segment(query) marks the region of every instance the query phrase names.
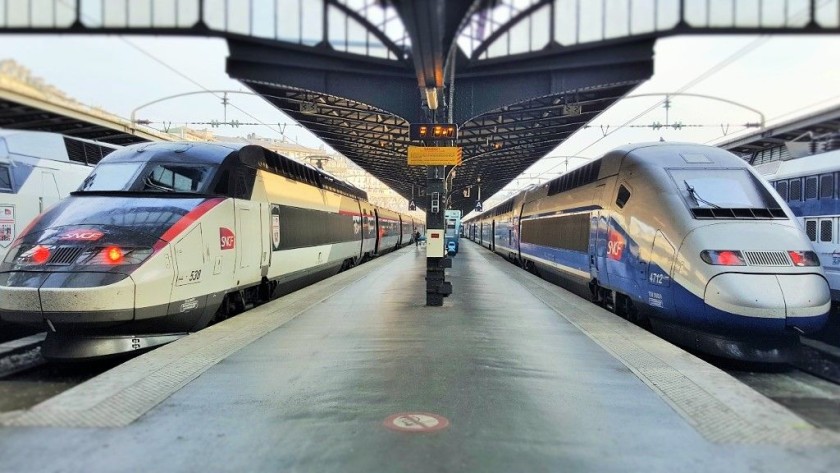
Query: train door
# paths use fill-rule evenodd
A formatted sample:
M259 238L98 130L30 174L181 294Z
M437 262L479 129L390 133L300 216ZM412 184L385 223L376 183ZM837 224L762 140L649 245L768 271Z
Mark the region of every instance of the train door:
M495 219L491 221L491 239L489 245L489 249L490 247L491 251L495 251L495 247L496 233L495 231L496 223Z
M270 205L266 201L259 204L260 219L262 230L260 233L261 249L260 262L261 276L267 276L268 270L270 264L272 251L271 252L274 232L279 233L279 221L275 224L272 219L272 215Z
M238 262L238 278L242 284L259 281L263 247L262 242L258 244L245 244L254 235L262 234L260 203L246 200L236 200L236 231L234 243Z
M595 210L590 215L590 225L588 251L589 255L590 273L591 279L602 281L608 278L604 270L604 260L606 253L606 228L601 229L601 220L605 212L600 210ZM601 184L596 187L593 194L593 206L601 206L602 202L605 185Z
M590 278L593 280L599 280L599 261L597 257L598 226L598 222L600 218L601 211L593 211L590 215L589 240L588 245L588 249L590 272Z
M672 308L672 299L671 276L675 258L675 251L674 247L664 235L661 231L657 231L653 241L647 269L647 281L649 285L648 296L648 303L652 306L662 308Z
M609 284L609 275L606 269L606 261L608 254L608 221L607 212L603 211L594 212L596 221L594 229L595 233L594 237L595 241L594 250L594 264L597 271L597 279L601 285L605 285Z
M176 290L173 295L173 299L178 300L188 297L188 293L178 290L179 287L198 283L207 276L207 272L203 269L206 263L204 247L205 248L202 229L202 225L199 223L177 241L174 245L174 249L177 274L175 284Z
M376 209L373 209L374 221L375 245L375 254L379 254L381 249L380 244L381 246L381 234L382 236L381 230L378 212Z

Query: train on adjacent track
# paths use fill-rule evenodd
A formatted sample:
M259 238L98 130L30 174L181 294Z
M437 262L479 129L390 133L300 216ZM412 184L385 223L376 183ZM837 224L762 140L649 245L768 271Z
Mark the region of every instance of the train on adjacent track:
M365 192L322 171L258 146L199 143L153 143L129 146L105 156L77 191L44 213L16 238L0 268L0 320L47 328L42 354L50 360L87 359L146 349L170 341L232 315L412 242L415 229L425 234L423 222L369 203Z
M755 165L755 170L771 183L802 225L824 268L830 286L834 305L840 305L840 251L838 247L840 241L840 133L834 133L820 140L795 144L803 145L809 151L801 154L788 154L785 159L778 159L781 155L778 149L774 154L777 159L760 164Z
M40 213L76 189L103 157L120 147L115 145L76 138L53 133L4 129L0 129L0 260L4 257L8 248L22 229Z
M546 184L529 189L464 223L469 238L527 269L580 294L634 322L649 325L653 331L682 346L719 357L752 362L786 362L794 355L800 334L816 332L825 324L831 305L829 285L813 247L782 198L743 160L724 150L703 145L670 143L654 143L623 146Z

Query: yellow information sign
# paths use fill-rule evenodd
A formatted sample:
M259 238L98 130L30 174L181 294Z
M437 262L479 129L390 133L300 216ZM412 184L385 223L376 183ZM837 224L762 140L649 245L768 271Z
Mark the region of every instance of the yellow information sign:
M460 165L462 161L462 147L430 147L408 146L408 166L428 166L451 165Z

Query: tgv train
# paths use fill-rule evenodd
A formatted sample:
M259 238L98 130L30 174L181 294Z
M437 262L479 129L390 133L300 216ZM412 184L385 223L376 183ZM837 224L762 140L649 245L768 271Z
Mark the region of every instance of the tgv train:
M746 361L781 362L789 360L800 333L814 332L825 324L831 303L829 288L818 258L790 210L772 189L743 161L731 153L712 147L689 144L656 143L624 146L549 183L528 190L466 222L468 237L542 276L595 301L633 321L649 324L654 331L683 346L718 356Z
M367 203L366 193L321 171L257 146L186 143L156 143L130 146L106 156L76 192L46 212L19 235L0 267L0 318L6 321L44 327L49 331L41 352L47 359L60 360L100 357L159 345L272 298L334 274L373 256L384 254L410 242L415 228L422 231L421 221Z
M783 160L777 160L755 166L756 171L769 181L799 220L813 246L824 268L831 290L834 303L840 303L840 242L840 197L840 134L831 139L814 143L815 147L823 147L824 151L815 154Z
M76 189L90 173L94 165L105 156L120 147L107 144L69 137L53 133L0 129L0 260L4 255L20 230L45 209Z

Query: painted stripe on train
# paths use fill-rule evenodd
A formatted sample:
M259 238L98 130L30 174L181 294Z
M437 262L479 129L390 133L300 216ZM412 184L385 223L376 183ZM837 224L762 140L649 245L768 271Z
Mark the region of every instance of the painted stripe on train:
M520 245L523 257L527 256L528 258L556 268L582 278L590 279L588 257L586 253L569 250L553 248L522 242Z
M170 242L192 224L209 211L225 200L224 198L212 198L206 200L182 217L169 228L164 234L159 237L159 241L155 245L153 249L157 251Z
M526 220L544 218L555 216L589 212L596 210L601 210L604 208L600 205L591 205L585 206L572 208L563 210L539 213L521 217L522 220Z

